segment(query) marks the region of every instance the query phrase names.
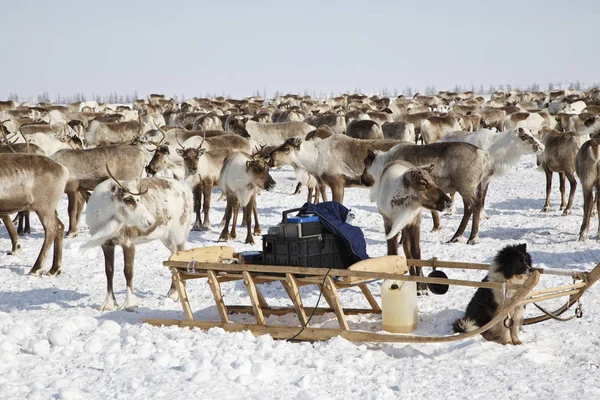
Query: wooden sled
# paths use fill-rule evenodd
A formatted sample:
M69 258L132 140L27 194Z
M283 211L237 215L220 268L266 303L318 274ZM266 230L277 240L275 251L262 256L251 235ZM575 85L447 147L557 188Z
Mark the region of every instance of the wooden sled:
M552 318L557 318L572 306L600 277L600 263L590 272L535 268L527 281L520 285L442 278L407 276L407 265L452 268L487 270L490 265L432 260L407 260L401 256L389 256L374 258L356 263L346 270L337 269L243 264L239 264L233 248L226 246L212 246L174 253L164 265L170 268L176 283L185 318L184 320L161 319L145 319L141 321L157 326L197 327L204 329L219 327L229 332L250 331L255 335L269 334L276 339L313 340L327 340L337 336L356 342L381 342L428 343L456 341L479 335L510 316L516 306L567 296L565 304L557 310L538 317L525 319L524 324L533 324ZM424 336L351 330L346 319L346 315L365 314L381 314L381 308L367 286L369 282L382 279L510 290L517 291L489 323L472 332L445 336ZM212 291L221 322L195 321L190 305L185 280L206 278ZM224 303L220 283L237 280L243 281L251 301L250 306L228 306ZM270 307L261 292L258 284L280 280L294 307ZM356 286L360 289L371 307L366 309L344 308L341 304L339 293L343 289ZM298 287L306 285L318 285L329 307L304 307ZM574 283L541 290L533 291L542 274L561 275L573 278ZM339 325L339 329L309 327L309 315L320 315L334 312ZM296 313L301 326L266 325L264 316L289 314ZM251 324L230 322L229 317L233 313L253 314L257 323Z

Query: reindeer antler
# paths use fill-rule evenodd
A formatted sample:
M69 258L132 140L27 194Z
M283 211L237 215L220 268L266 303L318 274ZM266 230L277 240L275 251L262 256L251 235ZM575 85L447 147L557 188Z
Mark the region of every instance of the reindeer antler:
M202 131L204 132L203 136L203 140L200 145L199 145L197 149L199 149L197 150L201 149L205 141L206 137L206 131Z
M4 138L8 147L13 153L17 153L17 152L12 146L12 144L8 138L6 134L5 128L3 124L6 121L2 121L0 124L1 128L0 127L0 132Z
M107 162L105 165L107 172L111 179L115 181L117 185L127 193L128 193L132 195L140 195L140 196L145 194L148 192L148 188L145 189L145 191L136 193L132 192L121 184L114 176L111 172L108 166Z
M264 145L259 145L260 147L257 151L250 155L254 159L266 146L266 144L262 144Z

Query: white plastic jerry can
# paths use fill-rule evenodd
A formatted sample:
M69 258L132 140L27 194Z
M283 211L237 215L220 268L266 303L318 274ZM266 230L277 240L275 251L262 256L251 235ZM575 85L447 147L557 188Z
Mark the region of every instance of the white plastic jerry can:
M416 282L410 282L391 280L385 280L381 286L382 310L383 330L395 333L409 333L416 329L418 322L417 293L417 287Z

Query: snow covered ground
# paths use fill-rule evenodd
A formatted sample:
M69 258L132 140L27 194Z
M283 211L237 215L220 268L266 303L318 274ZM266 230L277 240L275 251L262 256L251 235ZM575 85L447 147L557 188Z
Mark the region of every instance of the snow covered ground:
M65 240L62 276L36 278L26 275L42 244L43 232L36 217L32 217L34 232L23 239L23 252L19 257L5 255L11 244L3 227L0 232L0 398L13 399L195 398L326 399L448 398L589 399L600 395L600 284L583 297L584 318L564 323L552 321L523 328L521 346L503 346L478 338L450 344L407 345L401 344L355 344L339 338L319 343L292 343L274 340L268 336L255 337L248 332L230 334L216 328L208 331L155 327L140 323L141 318L182 318L181 304L165 299L171 276L162 263L170 253L158 242L138 246L134 284L139 306L136 312L117 311L100 313L97 309L107 293L101 249L80 250L88 235L84 222L78 238ZM594 235L586 244L577 241L582 212L582 197L579 187L572 216L563 217L557 209L559 203L558 182L552 196L553 212L541 214L545 190L544 174L535 169L535 158L525 158L509 175L491 183L487 204L488 219L481 223L481 244L474 246L446 243L458 225L463 210L459 200L457 215L442 217L442 232L430 233L432 225L429 213L424 213L422 241L423 258L437 257L442 260L489 262L497 250L507 244L526 242L535 266L590 270L600 259L600 249ZM451 321L461 315L474 289L452 287L447 295L421 298L419 334L449 334ZM291 169L273 173L278 185L272 193L263 192L258 199L262 229L280 222L281 211L303 205L306 195L291 196L295 183ZM374 204L368 203L366 189L347 189L346 204L356 215L355 223L365 231L370 256L385 255L385 245L381 219ZM219 320L210 291L204 280L189 282L191 304L198 318ZM239 283L223 284L224 296L228 304L250 304L244 286ZM219 233L216 224L211 232L191 232L188 247L214 245ZM262 292L273 305L286 305L286 294L278 283L271 283ZM118 250L114 289L120 303L126 297L121 254ZM344 305L367 306L359 290L347 290L341 294ZM380 318L364 317L349 319L355 326L374 331L379 330ZM319 294L315 286L301 289L307 306L314 305ZM483 278L479 271L447 271L452 278ZM211 221L220 221L225 204L215 198ZM238 241L228 243L238 250L261 249L260 239L254 247ZM324 326L335 326L335 316L329 315L312 319ZM565 279L542 277L541 285L549 286ZM67 223L65 198L59 208L61 220ZM251 316L233 316L234 321L252 320ZM241 227L237 236L243 239L246 230ZM525 315L536 314L530 306ZM378 297L377 283L371 286ZM591 232L597 231L593 220Z

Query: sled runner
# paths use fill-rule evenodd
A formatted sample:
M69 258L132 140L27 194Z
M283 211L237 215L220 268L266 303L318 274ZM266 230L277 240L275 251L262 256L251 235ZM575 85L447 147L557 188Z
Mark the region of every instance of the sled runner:
M540 308L545 315L524 319L524 324L533 324L552 318L562 320L561 315L579 301L581 297L600 277L600 263L589 272L548 268L536 268L525 282L519 285L435 277L411 276L407 274L408 266L424 266L438 268L488 270L489 264L482 264L439 261L435 258L431 260L407 260L401 256L386 256L364 260L356 263L347 269L338 269L246 264L238 263L238 256L230 246L211 246L174 253L164 265L170 268L176 283L185 319L142 319L147 323L157 326L197 327L203 329L218 327L230 332L249 330L256 335L268 334L277 339L312 340L327 340L336 336L357 342L386 342L427 343L457 341L481 334L499 322L506 320L517 306L567 296L565 304L553 312ZM498 311L495 317L487 324L472 332L443 336L425 336L364 331L350 328L346 316L360 314L381 314L381 308L368 287L369 282L385 279L420 282L430 284L467 286L476 288L480 287L516 291ZM220 318L220 322L195 320L189 301L185 280L205 278L211 289ZM243 281L252 305L242 306L229 306L224 303L220 283L239 280ZM260 284L275 281L281 282L294 307L271 307L260 291ZM298 287L317 284L328 307L304 307ZM348 287L358 287L371 307L362 309L343 307L341 293ZM572 278L573 283L545 289L534 291L541 275L557 275ZM310 326L310 316L334 313L340 326L336 329ZM294 326L269 324L265 323L265 316L295 313L300 323ZM244 313L254 315L255 324L230 322L229 314ZM578 304L576 314L581 317L581 310Z

